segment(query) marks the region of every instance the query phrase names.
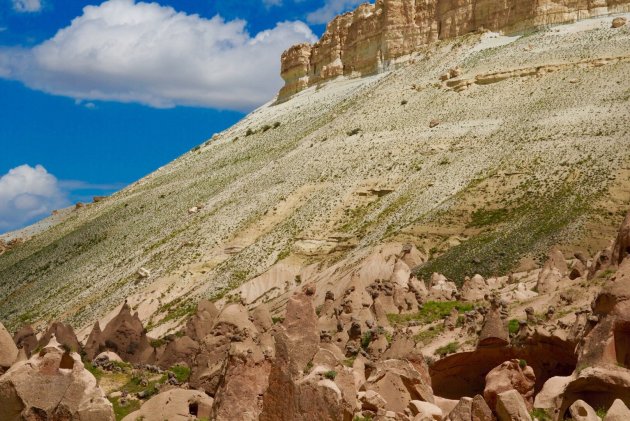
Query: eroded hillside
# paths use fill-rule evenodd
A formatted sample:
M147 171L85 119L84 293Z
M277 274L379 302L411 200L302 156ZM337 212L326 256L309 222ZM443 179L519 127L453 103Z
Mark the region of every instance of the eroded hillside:
M583 248L591 255L608 244L629 205L630 35L628 26L612 29L609 17L508 37L489 34L473 34L427 46L396 70L361 79L340 80L307 89L285 103L265 105L233 127L110 198L72 212L65 220L0 256L0 318L10 330L28 321L41 327L54 318L87 327L128 299L155 337L175 328L183 317L193 312L200 297L219 298L244 282L268 272L317 276L336 263L366 255L372 247L391 241L413 244L430 259L415 269L422 276L438 271L460 284L466 275L494 276L535 267L552 244L560 243L567 253Z

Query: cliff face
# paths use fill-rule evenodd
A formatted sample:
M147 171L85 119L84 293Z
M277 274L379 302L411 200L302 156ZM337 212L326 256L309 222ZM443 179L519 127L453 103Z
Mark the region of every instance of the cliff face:
M283 53L281 75L286 84L280 92L280 100L314 84L340 76L358 76L377 72L385 68L397 58L410 54L419 48L437 40L451 38L481 29L509 32L516 32L527 28L572 21L612 13L630 11L630 0L482 0L377 0L375 4L362 4L356 10L337 17L329 23L321 39L313 45L307 44L295 45Z

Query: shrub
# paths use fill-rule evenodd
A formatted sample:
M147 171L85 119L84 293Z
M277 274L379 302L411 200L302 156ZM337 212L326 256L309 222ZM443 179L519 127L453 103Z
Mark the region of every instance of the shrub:
M409 102L406 100L402 100L401 103L401 105L405 105Z
M437 349L436 348L435 354L441 357L457 352L458 349L460 344L456 341L455 341L448 344Z
M361 129L359 128L355 128L355 129L348 131L347 134L348 136L352 136L357 134L359 133Z
M250 136L256 133L255 132L255 131L250 128L249 127L246 131L246 136Z
M324 377L328 379L333 380L336 378L337 372L333 370L331 370L324 373Z
M527 367L527 363L526 360L522 359L519 359L519 367L523 369L526 367Z
M175 365L170 369L174 374L176 378L179 383L183 383L187 381L189 378L191 373L191 369L189 367L182 365Z
M370 343L371 343L372 337L372 333L371 331L367 331L363 333L361 340L361 346L363 349L367 349L368 348Z
M281 124L281 123L277 121L277 122L274 123L273 126L274 129L279 127Z
M515 319L511 319L508 323L508 329L510 334L515 334L519 331L520 325L519 326L519 321Z
M547 421L551 420L551 418L544 409L538 408L536 408L532 410L530 414L532 418L536 418L540 421Z

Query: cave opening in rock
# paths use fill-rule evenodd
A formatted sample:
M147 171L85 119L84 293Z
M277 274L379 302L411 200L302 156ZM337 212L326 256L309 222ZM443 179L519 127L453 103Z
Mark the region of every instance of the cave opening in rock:
M195 416L199 415L198 414L198 403L196 402L193 402L189 403L189 414Z
M515 347L497 347L481 348L474 351L454 354L438 361L430 367L430 373L434 394L444 398L457 400L464 396L471 397L483 393L485 386L485 377L494 368L506 361L513 359L522 359L533 368L536 377L535 392L539 392L546 381L550 378L556 376L568 376L574 371L577 361L574 351L574 345L568 342L557 341L553 343L536 342L525 346Z
M69 353L65 352L62 356L59 367L61 369L73 369L75 361L74 360Z
M623 367L630 367L630 322L624 321L617 321L614 327L613 334L616 360L617 364Z

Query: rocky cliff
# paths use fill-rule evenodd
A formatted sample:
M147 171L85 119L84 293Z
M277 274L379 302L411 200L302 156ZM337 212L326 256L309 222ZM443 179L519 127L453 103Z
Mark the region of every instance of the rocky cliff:
M364 3L355 10L337 17L329 23L321 39L316 44L301 44L293 46L282 54L281 75L285 82L278 98L283 99L317 83L340 76L357 76L379 72L402 58L437 40L452 38L471 32L481 30L501 31L510 33L541 26L573 21L613 13L630 11L630 2L626 0L558 0L554 1L490 0L377 0L375 4Z

